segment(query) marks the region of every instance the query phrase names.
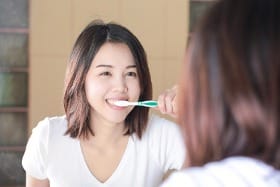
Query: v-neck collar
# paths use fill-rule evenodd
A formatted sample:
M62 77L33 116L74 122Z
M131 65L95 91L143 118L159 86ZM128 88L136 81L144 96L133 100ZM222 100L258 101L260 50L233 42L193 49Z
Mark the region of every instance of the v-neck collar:
M94 173L92 173L87 164L84 157L80 142L80 140L78 140L79 151L80 159L82 164L83 170L85 170L89 178L93 180L95 184L102 185L106 186L107 185L114 181L117 176L118 179L118 176L122 169L126 163L128 159L129 155L130 145L131 147L132 141L131 136L129 136L127 144L125 150L119 163L117 167L113 172L111 176L104 182L99 181L94 175ZM106 167L105 165L104 167Z

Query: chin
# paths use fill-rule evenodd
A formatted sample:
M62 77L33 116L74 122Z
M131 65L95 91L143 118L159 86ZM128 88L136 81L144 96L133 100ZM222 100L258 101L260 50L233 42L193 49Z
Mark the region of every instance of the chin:
M108 118L108 122L109 121L113 123L120 124L120 123L124 123L126 118L121 117L123 118L119 117L121 116L116 117L110 116L112 117Z

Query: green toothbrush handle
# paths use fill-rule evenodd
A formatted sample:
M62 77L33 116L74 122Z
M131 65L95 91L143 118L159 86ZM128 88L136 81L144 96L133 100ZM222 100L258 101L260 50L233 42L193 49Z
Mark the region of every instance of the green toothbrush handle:
M158 106L158 102L157 101L149 100L147 101L141 101L137 102L139 103L139 106L150 107L157 107Z

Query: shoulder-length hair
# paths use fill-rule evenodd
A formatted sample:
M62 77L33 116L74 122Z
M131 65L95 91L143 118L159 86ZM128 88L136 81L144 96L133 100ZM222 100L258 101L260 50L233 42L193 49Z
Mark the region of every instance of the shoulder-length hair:
M81 33L77 39L74 45L67 68L65 82L64 105L68 126L66 133L67 134L74 138L78 137L87 138L90 134L95 135L89 124L90 120L90 106L87 100L85 90L85 79L90 66L94 58L103 44L107 42L118 43L122 43L128 46L134 58L139 79L140 87L140 95L139 100L150 100L152 97L152 84L145 51L141 44L135 35L134 35L125 27L115 23L110 23L106 24L99 20L95 20L88 25ZM125 119L125 127L127 130L125 135L129 135L135 132L140 139L147 125L149 109L147 108L143 108L135 107Z
M196 28L188 46L184 63L184 69L180 81L181 89L179 95L179 122L182 126L189 156L186 162L187 166L201 166L208 162L220 160L232 156L246 156L259 159L279 169L280 165L280 82L280 19L279 6L275 6L278 0L222 0L212 6Z

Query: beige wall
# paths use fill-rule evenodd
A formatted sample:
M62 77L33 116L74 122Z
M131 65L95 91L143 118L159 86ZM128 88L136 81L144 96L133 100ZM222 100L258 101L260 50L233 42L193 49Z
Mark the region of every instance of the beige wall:
M30 60L29 121L29 130L35 126L39 120L47 116L59 115L63 114L63 102L62 104L64 74L67 60L74 42L76 38L83 28L93 19L99 18L108 21L115 21L125 26L129 29L139 38L147 52L152 78L154 89L154 99L156 99L160 92L174 84L176 81L185 46L187 31L188 0L143 0L139 1L133 0L49 0L45 1L41 0L31 0L30 4Z

